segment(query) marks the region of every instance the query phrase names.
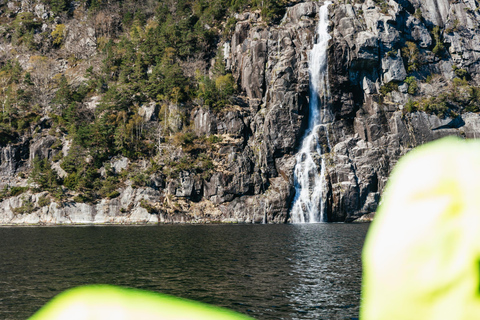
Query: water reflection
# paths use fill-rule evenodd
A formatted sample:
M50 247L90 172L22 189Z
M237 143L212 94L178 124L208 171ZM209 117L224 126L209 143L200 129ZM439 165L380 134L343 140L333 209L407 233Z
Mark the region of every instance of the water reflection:
M260 319L340 319L357 316L360 285L360 252L367 225L316 224L312 225L242 225L123 227L0 228L0 319L25 319L57 293L74 286L96 283L102 283L133 287L161 292L227 307Z
M367 225L357 226L338 224L322 224L310 225L294 225L297 230L293 232L296 247L294 268L291 276L297 280L289 294L294 312L290 313L291 319L349 319L356 318L359 312L361 281L361 251Z

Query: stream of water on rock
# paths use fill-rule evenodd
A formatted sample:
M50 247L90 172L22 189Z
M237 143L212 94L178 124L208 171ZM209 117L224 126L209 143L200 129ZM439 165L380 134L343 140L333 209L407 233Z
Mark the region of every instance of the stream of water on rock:
M309 223L322 222L326 221L322 196L325 180L325 162L322 156L322 148L319 141L319 130L324 122L324 109L329 96L328 83L327 48L330 37L328 30L328 6L331 2L327 2L319 9L319 20L317 28L317 42L313 47L309 54L310 95L309 106L309 119L308 126L299 151L296 156L296 165L294 171L294 178L296 193L291 212L291 218L293 223Z

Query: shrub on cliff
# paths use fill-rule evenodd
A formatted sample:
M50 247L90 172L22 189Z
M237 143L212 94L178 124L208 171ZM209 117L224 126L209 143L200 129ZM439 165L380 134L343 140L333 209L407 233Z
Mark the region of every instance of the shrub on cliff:
M441 29L437 26L436 25L433 29L432 33L435 43L435 45L432 51L435 55L440 56L442 55L445 47L443 42L440 30Z
M53 13L58 14L65 12L69 9L70 4L70 0L47 0L46 2L50 4L50 7Z
M65 34L65 25L63 24L57 24L57 25L55 28L51 33L51 35L53 39L53 44L58 47L60 47L62 44L64 40Z
M391 92L394 91L398 91L398 83L394 82L395 81L391 81L387 83L385 83L382 87L381 85L380 91L379 89L381 95L386 95Z
M19 207L15 208L14 207L12 211L16 214L29 214L38 209L29 197L22 196L22 205Z
M406 104L405 103L404 109L403 109L405 113L410 113L418 111L418 102L415 102L411 99L410 98Z
M461 79L465 79L468 75L468 71L455 65L454 66L453 64L452 69L455 73L456 76Z
M50 198L46 195L42 195L44 196L39 197L38 201L38 205L41 207L48 206L51 202Z
M417 46L414 42L408 41L406 43L406 47L402 48L401 52L407 66L407 72L410 73L414 72L419 70L420 64L420 55L419 50Z
M412 95L413 95L417 92L418 88L418 84L415 77L411 76L408 76L404 81L408 86L408 90L407 92Z
M40 27L41 24L35 17L32 12L22 12L17 15L13 23L14 33L12 41L16 44L26 44L31 50L32 48L33 38L33 34L35 29Z

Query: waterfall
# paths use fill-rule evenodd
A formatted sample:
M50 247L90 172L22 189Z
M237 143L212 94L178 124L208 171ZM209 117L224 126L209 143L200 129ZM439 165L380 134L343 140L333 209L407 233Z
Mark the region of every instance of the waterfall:
M296 165L294 171L294 180L296 192L291 212L291 218L293 223L312 223L325 221L322 194L325 182L325 162L322 156L322 148L319 141L320 141L319 131L330 115L325 110L329 95L328 84L327 51L328 42L331 37L328 33L328 5L332 2L326 2L320 8L318 25L316 30L317 42L309 53L309 74L310 78L309 107L309 116L308 127L303 138L301 148L296 156Z

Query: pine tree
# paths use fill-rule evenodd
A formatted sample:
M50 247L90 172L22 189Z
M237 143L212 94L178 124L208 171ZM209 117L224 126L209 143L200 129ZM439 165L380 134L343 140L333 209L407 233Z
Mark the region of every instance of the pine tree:
M68 10L69 4L69 0L50 0L50 5L52 12L56 13L54 14L59 14Z

